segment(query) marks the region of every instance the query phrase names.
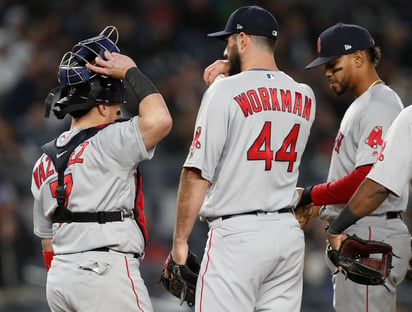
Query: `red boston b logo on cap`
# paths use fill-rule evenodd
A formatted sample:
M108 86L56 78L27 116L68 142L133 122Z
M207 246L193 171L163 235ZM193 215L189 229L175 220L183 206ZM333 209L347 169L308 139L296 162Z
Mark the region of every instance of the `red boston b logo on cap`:
M354 53L358 50L365 50L375 46L373 39L368 31L364 28L360 26L352 24L337 23L333 26L328 28L320 34L317 40L317 51L319 56L304 68L309 69L321 65L322 65L335 59L342 55Z

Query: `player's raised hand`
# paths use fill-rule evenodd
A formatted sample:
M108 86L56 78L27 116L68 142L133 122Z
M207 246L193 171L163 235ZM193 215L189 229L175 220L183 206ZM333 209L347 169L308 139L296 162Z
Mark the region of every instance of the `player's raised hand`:
M106 50L105 55L106 60L100 57L96 57L95 62L96 60L96 66L89 63L86 64L86 67L90 70L103 75L109 76L116 79L124 79L126 74L127 70L133 67L136 67L136 63L129 57L125 55L118 53L113 52L111 53Z
M203 78L206 84L206 85L210 86L214 81L220 77L228 76L229 74L229 61L227 60L216 60L216 61L207 67L204 71L204 73Z

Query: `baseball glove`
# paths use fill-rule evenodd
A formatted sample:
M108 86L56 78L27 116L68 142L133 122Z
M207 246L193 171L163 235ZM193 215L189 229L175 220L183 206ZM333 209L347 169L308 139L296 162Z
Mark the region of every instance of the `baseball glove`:
M302 230L306 230L305 229L311 217L312 212L311 205L307 205L305 206L301 206L294 208L295 213L295 217L299 223L300 226Z
M161 274L160 282L167 291L173 295L180 299L180 304L181 306L185 300L189 306L193 306L195 302L196 283L198 275L200 268L200 263L196 255L189 251L186 263L185 265L180 265L174 262L171 253L169 255L165 263L165 267ZM166 271L168 272L168 276L166 276Z
M392 267L391 263L393 254L392 251L392 247L388 244L370 240L363 240L355 235L347 237L341 244L338 251L330 248L329 248L327 252L329 258L338 269L336 273L341 272L348 278L354 282L367 285L384 285L386 277L388 276Z

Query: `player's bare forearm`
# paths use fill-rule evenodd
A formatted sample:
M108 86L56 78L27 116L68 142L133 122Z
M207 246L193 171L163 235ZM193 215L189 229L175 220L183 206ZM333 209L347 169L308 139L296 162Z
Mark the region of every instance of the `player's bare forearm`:
M203 79L208 86L212 84L216 79L218 77L222 75L224 76L228 76L229 72L229 61L227 60L216 60L216 61L207 67L204 71Z
M42 248L42 250L48 252L52 252L53 250L52 243L52 239L47 239L45 238L41 240Z
M172 119L164 99L152 82L142 73L138 70L135 62L129 57L125 55L117 53L112 53L105 51L105 59L98 57L96 59L96 65L86 64L88 69L99 74L110 76L117 79L126 79L131 85L136 95L139 102L139 129L146 148L149 149L155 145L170 132L172 125Z
M154 93L147 96L140 102L139 109L139 119L138 123L139 129L141 133L143 141L147 149L151 148L167 135L170 131L172 127L172 119L166 104L161 94L159 93Z
M172 256L176 263L181 264L185 264L189 248L187 242L195 222L197 218L207 190L209 183L208 181L202 178L199 170L194 168L183 168L180 179L177 202L176 222L175 225L173 240Z
M368 215L374 211L387 197L389 195L389 191L384 187L378 183L370 179L366 178L361 184L348 203L349 208L354 215L361 217Z
M340 234L362 217L368 215L372 212L385 200L389 193L387 189L381 185L369 179L365 179L360 185L359 187L347 204L333 222L329 224L327 231L328 235L332 237Z

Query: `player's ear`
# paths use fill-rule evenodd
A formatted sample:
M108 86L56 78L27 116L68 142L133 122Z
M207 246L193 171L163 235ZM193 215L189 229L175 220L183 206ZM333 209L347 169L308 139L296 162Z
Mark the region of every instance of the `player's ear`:
M361 52L363 51L357 51L352 54L352 59L356 67L361 67L365 61L365 57L364 53Z
M107 113L106 105L102 104L100 104L96 106L99 113L102 117L104 117L108 114Z
M248 40L250 40L250 38L246 33L242 32L240 32L237 38L238 38L239 50L243 50L247 45L248 44Z

